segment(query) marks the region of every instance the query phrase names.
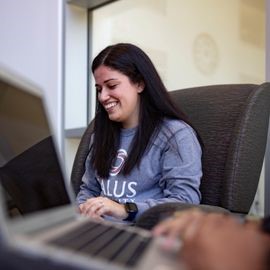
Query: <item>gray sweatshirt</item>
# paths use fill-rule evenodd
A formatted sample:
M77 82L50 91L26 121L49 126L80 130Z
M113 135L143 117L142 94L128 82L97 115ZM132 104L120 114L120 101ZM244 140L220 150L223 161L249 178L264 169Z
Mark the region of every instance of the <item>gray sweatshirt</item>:
M139 167L135 166L129 175L125 176L120 172L128 155L132 155L128 149L136 132L137 128L127 129L122 129L121 134L120 145L117 156L111 169L109 179L104 179L100 178L93 169L90 162L90 158L88 155L85 165L86 169L82 179L82 184L76 200L78 204L84 203L88 198L101 196L105 196L120 203L135 202L139 210L136 219L147 209L161 203L174 202L180 202L198 204L200 203L201 195L199 189L202 174L201 157L202 151L194 131L189 125L182 121L165 119L156 137L151 141L151 145L142 157Z

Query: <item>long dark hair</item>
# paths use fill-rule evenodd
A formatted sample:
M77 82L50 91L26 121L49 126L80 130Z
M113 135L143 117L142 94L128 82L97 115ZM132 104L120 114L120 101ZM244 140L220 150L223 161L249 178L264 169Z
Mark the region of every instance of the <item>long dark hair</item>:
M169 94L164 85L157 71L149 57L139 48L133 44L125 43L121 43L109 46L102 50L94 59L92 65L92 72L102 65L118 71L127 76L133 84L144 84L144 89L140 94L140 102L139 123L137 131L132 143L130 151L133 155L129 155L122 172L125 176L133 169L135 165L139 165L140 161L148 146L151 138L158 132L161 122L165 117L173 119L179 119L189 123L184 113L177 109L171 100ZM91 150L91 161L99 176L106 179L109 175L113 160L116 156L119 144L121 124L110 120L106 111L96 97L96 115L94 121L94 138Z

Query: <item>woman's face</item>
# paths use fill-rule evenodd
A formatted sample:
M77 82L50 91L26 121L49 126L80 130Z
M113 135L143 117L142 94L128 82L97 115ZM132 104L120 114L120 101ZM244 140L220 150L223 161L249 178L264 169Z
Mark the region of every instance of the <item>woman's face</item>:
M95 86L98 93L98 100L107 112L110 120L122 123L123 128L130 128L134 127L138 125L140 101L140 97L139 93L143 91L143 87L138 84L134 84L130 81L128 77L120 72L103 65L100 65L94 72L95 83L96 82Z

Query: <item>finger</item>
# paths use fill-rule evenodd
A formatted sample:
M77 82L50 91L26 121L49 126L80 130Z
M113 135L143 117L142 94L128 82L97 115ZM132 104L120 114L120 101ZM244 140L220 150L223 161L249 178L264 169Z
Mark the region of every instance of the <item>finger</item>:
M196 209L193 210L183 211L175 213L174 218L171 218L165 221L158 225L154 228L154 235L167 235L171 237L181 236L183 231L184 231L189 227L192 222L196 221L198 222L205 214L200 211Z
M212 230L217 228L221 229L224 225L226 227L228 224L236 222L233 220L235 219L231 219L230 216L218 213L208 213L206 217L203 220L202 218L201 226L204 230L204 228L209 230L212 231Z
M87 216L89 214L97 214L97 211L104 206L103 202L101 201L96 201L93 203L88 205L88 207L86 211Z
M106 203L102 202L100 202L100 204L98 208L96 210L96 214L100 216L107 214L109 211L109 209Z
M170 237L174 237L179 236L181 230L184 224L180 218L172 218L165 221L161 224L157 226L154 230L154 234L157 235L165 235Z
M103 208L101 208L96 212L94 213L97 215L103 217L106 215L107 215L107 211Z
M97 210L100 206L98 205L101 205L101 202L96 201L94 205L93 203L85 206L84 208L84 212L83 214L88 217L96 219L102 219L103 221L103 218L99 215L96 213L96 208Z
M212 213L208 213L198 218L196 218L191 221L188 226L187 226L182 230L181 235L182 240L187 241L192 241L193 239L197 239L202 235L210 235L218 229L218 230L222 230L224 225L226 229L227 224L233 222L233 220L222 214Z
M83 214L85 213L87 205L86 203L82 203L84 204L80 204L79 207L80 213Z
M167 235L173 235L177 234L177 232L181 226L181 220L177 218L169 218L155 228L155 232L158 234Z
M111 200L107 198L103 198L99 203L100 203L100 206L96 211L97 214L102 215L106 214L111 215L116 211L115 206L116 208L116 205L118 206L118 204L116 204L117 203L111 201Z
M172 226L172 222L173 222L172 218L170 218L168 219L164 221L163 221L154 227L152 231L155 236L164 235L166 235L168 231L169 231Z
M91 202L89 198L87 201L79 205L79 209L81 213L82 214L86 214L87 209L91 206L93 202L91 199Z
M197 235L198 231L199 230L200 230L202 219L196 218L195 219L190 222L189 222L188 226L183 227L180 233L181 237L181 239L185 241L193 239Z
M78 207L80 213L83 213L83 204L80 204Z
M95 213L90 213L84 216L91 218L92 219L94 219L100 221L101 221L105 220L100 216Z

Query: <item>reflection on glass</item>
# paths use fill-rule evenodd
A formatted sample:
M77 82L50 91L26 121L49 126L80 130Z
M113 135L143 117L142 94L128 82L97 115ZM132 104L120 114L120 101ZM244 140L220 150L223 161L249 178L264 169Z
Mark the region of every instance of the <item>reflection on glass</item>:
M46 209L68 203L69 201L59 163L57 157L43 105L42 100L39 96L19 88L3 80L0 80L0 175L0 179L9 216L23 215L28 213L32 213L38 210Z

